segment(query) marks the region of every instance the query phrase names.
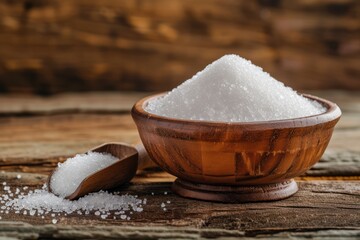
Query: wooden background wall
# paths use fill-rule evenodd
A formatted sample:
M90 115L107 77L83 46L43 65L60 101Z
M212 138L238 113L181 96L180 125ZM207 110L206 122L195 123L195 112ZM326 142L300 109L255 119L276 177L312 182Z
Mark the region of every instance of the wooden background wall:
M354 0L224 0L1 0L0 5L0 92L14 92L48 94L66 91L107 90L136 90L157 91L170 89L191 76L212 61L227 53L234 53L244 56L262 67L276 78L297 89L360 89L360 0Z

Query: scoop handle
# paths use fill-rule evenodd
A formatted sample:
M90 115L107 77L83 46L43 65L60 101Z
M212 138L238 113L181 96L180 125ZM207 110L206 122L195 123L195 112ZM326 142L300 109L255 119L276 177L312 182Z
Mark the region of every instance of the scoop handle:
M156 167L157 166L151 159L147 152L142 143L139 143L135 145L135 147L138 152L138 169L142 170L143 169L152 167Z

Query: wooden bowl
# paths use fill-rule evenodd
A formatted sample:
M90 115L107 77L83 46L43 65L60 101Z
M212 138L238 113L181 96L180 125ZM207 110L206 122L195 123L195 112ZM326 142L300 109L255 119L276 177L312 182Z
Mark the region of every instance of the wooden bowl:
M173 186L173 190L183 196L206 200L229 202L240 202L274 200L285 198L297 192L297 184L291 179L302 174L318 161L324 152L330 140L334 127L341 115L341 111L337 105L329 101L309 95L303 95L309 99L316 100L328 109L322 114L293 119L259 122L230 123L175 119L156 115L145 111L144 108L149 101L164 94L160 94L144 98L136 103L132 109L132 116L137 126L142 141L151 159L166 171L178 177Z

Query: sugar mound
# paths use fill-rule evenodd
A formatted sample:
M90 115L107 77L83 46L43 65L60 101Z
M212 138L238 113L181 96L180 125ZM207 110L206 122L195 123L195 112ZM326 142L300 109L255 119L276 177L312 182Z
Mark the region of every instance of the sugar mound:
M110 165L117 161L118 159L110 154L104 153L93 152L89 152L85 154L79 154L72 158L67 159L64 163L58 163L58 166L56 170L53 174L50 181L51 191L60 197L64 197L68 196L74 192L82 181L87 177L93 173Z
M302 117L320 114L326 110L321 104L303 97L290 88L273 78L259 67L253 64L249 61L236 55L226 55L221 58L208 65L204 70L199 72L190 79L180 85L164 96L150 101L145 108L147 112L162 116L181 119L227 122L247 122L277 120Z

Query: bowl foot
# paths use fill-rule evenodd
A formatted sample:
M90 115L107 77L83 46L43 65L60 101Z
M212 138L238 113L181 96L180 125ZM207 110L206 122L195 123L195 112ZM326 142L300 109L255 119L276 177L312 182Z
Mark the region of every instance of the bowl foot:
M178 178L172 185L172 190L179 195L183 197L209 201L233 203L254 202L265 201L269 201L280 200L289 197L297 192L298 188L297 183L293 179L278 183L260 185L248 186L233 186L211 185L194 183L183 180Z

